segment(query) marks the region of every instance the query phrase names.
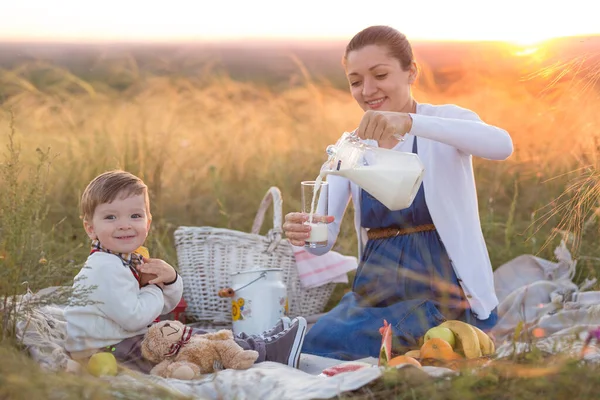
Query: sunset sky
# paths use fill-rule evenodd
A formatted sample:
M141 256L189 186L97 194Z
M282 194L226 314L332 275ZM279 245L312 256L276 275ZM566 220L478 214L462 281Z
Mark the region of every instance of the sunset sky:
M282 0L173 0L169 1L107 0L92 2L77 0L3 0L0 6L0 40L27 40L32 39L80 41L112 41L229 40L243 38L279 39L295 38L316 39L347 39L364 27L377 24L392 25L414 40L499 40L527 44L553 37L600 34L600 24L596 13L589 9L590 0L570 0L566 2L535 0L508 0L488 2L479 0L391 0L351 1L319 0L288 1Z

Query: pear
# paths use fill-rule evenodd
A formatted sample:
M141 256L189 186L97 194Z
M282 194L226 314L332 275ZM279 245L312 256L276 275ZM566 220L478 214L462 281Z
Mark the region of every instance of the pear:
M113 376L117 375L118 370L117 363L116 359L112 353L106 352L99 352L92 355L87 364L87 371L91 374L97 377L108 375L109 376Z

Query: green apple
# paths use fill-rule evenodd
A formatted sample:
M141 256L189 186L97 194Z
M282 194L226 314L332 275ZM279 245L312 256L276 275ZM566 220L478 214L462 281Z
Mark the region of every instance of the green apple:
M425 342L430 339L437 338L444 340L450 344L454 348L456 341L454 333L449 328L437 326L432 328L427 331L424 337Z
M117 375L118 368L117 367L117 362L113 354L108 352L101 352L93 354L87 364L87 369L89 373L97 377L106 375L113 376Z

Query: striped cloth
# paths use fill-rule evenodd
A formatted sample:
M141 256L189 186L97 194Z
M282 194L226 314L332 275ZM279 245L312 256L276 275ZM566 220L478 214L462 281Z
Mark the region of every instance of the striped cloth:
M292 246L298 271L300 281L303 287L308 288L314 288L331 282L348 283L348 272L356 269L358 265L356 257L346 256L334 251L330 251L320 256L314 255L305 250L304 247Z

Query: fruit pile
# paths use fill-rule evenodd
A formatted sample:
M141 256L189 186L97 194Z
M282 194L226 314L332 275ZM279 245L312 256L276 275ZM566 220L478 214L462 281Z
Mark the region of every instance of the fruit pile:
M392 336L392 328L384 319L384 325L380 330L382 337L382 344L379 356L379 365L394 366L408 363L418 366L423 364L432 365L438 365L457 360L469 359L470 360L493 355L495 351L495 346L493 341L487 334L476 327L462 321L454 320L446 321L439 325L428 330L422 339L422 344L419 350L412 350L402 355L391 358Z

